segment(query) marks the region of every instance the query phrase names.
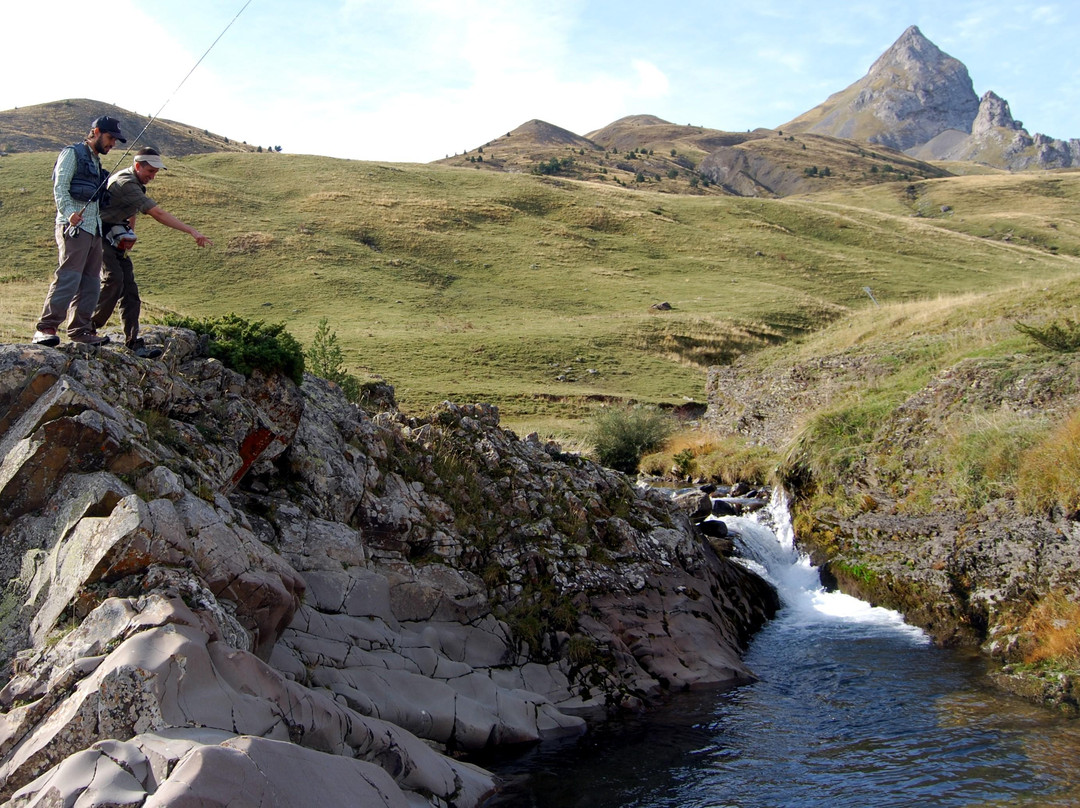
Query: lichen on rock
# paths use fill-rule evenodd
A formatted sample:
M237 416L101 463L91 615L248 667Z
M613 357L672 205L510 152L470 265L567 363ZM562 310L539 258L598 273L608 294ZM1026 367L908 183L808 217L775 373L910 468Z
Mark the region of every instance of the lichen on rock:
M0 715L0 793L15 805L92 800L93 804L226 805L243 782L251 800L273 793L277 804L363 804L477 806L497 785L491 775L456 756L488 747L580 734L589 716L643 705L673 688L741 683L753 677L738 658L750 634L776 606L768 585L715 551L668 499L634 487L623 475L500 428L495 407L445 403L423 418L388 410L373 416L347 402L335 386L309 375L300 388L281 376L241 376L206 356L191 331L150 328L154 338L169 341L163 360L149 363L111 349L0 345L0 518L4 532Z

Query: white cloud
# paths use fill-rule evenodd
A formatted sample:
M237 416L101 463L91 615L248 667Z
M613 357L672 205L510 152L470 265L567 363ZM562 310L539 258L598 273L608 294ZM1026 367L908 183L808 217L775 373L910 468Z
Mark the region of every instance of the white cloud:
M1042 5L1031 10L1030 15L1032 20L1043 25L1055 25L1064 21L1064 17L1062 10L1057 5Z
M429 160L478 146L535 117L583 134L669 94L670 84L663 70L650 60L635 59L590 70L583 69L567 44L576 23L573 3L499 4L470 0L453 5L417 0L396 6L380 23L395 37L408 30L408 51L396 53L370 41L370 33L335 32L332 54L320 53L302 79L291 71L272 88L279 109L285 98L291 119L275 123L274 140L288 151L301 150L368 159ZM370 71L349 75L350 65L337 59L351 47L379 52L381 64L364 63ZM376 10L361 0L352 0L345 12L355 22ZM265 113L266 105L247 121L263 131L270 123ZM296 121L319 120L318 132L305 132ZM307 74L334 74L334 83L319 82ZM270 97L270 88L255 91Z
M961 41L980 43L994 38L1000 27L997 10L989 7L980 6L978 10L967 14L961 18L953 21L950 27L952 34L950 38Z
M665 97L670 92L670 86L667 76L655 65L645 60L635 59L632 64L637 74L639 85L639 94L642 98L653 99Z

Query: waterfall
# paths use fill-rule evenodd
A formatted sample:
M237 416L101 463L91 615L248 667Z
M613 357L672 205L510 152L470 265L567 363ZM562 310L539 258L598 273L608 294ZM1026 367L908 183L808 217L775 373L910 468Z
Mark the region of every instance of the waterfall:
M779 618L792 625L811 626L833 623L857 624L869 629L876 628L889 632L900 632L919 642L931 642L922 630L904 622L902 615L892 610L873 606L863 601L837 591L827 591L822 585L817 568L811 564L809 556L798 550L790 514L788 495L779 487L774 490L766 508L748 516L721 517L728 527L741 563L759 574L775 586L783 607Z

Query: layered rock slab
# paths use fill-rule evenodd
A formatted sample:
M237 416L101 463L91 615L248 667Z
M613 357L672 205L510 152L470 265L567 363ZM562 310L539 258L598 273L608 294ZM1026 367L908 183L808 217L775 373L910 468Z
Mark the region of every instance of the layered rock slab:
M0 345L1 505L5 528L3 657L7 681L0 695L0 791L19 806L77 799L102 804L227 804L241 782L258 805L300 804L285 758L298 760L380 805L476 806L496 785L488 773L442 754L581 733L584 716L642 703L670 689L749 680L737 652L774 604L764 584L710 549L683 515L620 476L533 439L522 441L500 428L493 407L445 405L420 420L391 411L371 418L327 383L309 376L300 389L281 377L242 377L206 356L197 336L173 329L162 362L140 362L121 352ZM64 452L68 423L96 437ZM328 786L319 804L337 805L339 792Z

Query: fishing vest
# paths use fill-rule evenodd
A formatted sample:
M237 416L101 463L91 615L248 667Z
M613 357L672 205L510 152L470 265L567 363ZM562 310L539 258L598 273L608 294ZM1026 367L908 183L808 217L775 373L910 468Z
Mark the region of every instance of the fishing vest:
M97 201L103 205L107 205L107 188L108 172L95 161L91 153L90 147L83 142L69 146L76 156L77 164L70 186L70 196L75 200L82 202Z

